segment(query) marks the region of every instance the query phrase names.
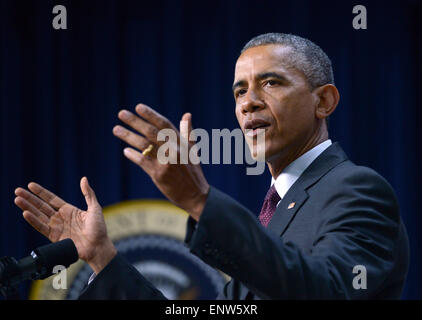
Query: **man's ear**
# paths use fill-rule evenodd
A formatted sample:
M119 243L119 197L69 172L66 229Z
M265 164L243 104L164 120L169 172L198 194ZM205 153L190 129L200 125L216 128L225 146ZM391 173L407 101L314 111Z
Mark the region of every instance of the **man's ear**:
M315 89L314 92L319 98L319 102L316 107L315 114L318 119L324 119L331 115L337 107L340 97L339 93L337 89L333 84L327 84L322 86Z

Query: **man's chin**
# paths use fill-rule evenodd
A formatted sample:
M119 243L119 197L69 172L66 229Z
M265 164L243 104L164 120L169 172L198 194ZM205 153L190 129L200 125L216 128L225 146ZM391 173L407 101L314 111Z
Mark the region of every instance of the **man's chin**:
M251 156L254 161L260 161L264 162L267 161L267 151L265 147L265 144L264 146L254 144L256 145L251 146L251 145L248 146L250 151Z
M252 138L246 137L246 140L252 159L256 161L266 161L268 150L268 148L266 142L265 135L260 135L257 137Z
M279 158L281 153L279 149L277 150L272 150L269 148L268 147L265 151L265 160L266 162L270 162L275 160Z

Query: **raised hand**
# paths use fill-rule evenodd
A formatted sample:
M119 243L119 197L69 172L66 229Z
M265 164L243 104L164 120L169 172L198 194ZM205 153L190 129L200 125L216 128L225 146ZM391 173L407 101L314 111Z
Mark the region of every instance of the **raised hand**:
M94 272L99 273L102 269L114 256L117 252L111 241L108 237L105 223L101 207L97 200L95 193L89 185L87 178L81 178L80 186L88 207L86 211L80 209L66 202L53 193L39 185L33 182L29 183L28 190L21 188L15 189L15 203L19 208L23 210L23 217L29 224L51 241L56 242L68 238L72 239L75 244L80 258L86 261L93 268Z
M187 142L192 129L191 118L191 114L188 113L184 114L181 120L181 130L179 132L170 121L151 108L142 104L136 105L136 112L138 116L126 110L120 111L118 115L119 119L136 131L135 133L119 125L113 128L113 134L134 148L124 148L124 155L130 160L142 168L150 177L163 194L171 201L188 212L194 219L198 220L205 204L209 190L209 186L204 176L200 165L191 163L183 164L178 161L177 164L162 164L157 158L157 152L160 146L164 144L164 141L158 141L157 136L160 130L165 129L171 129L176 133L179 143L182 138ZM172 151L178 155L177 159L180 159L180 144L174 143ZM152 151L147 155L143 155L139 150L146 150L151 144L153 147ZM188 149L193 145L187 145Z

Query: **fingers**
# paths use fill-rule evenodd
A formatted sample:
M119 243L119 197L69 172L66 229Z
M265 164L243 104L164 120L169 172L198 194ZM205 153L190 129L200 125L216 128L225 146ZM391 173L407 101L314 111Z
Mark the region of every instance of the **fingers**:
M132 113L126 110L121 110L118 115L118 118L126 124L143 135L150 141L156 143L157 141L157 137L159 129L153 125L138 117Z
M121 126L118 125L113 128L113 134L131 146L139 150L145 150L150 144L150 142L145 138L132 132Z
M23 211L28 211L35 216L42 222L46 224L48 224L49 220L49 217L48 217L39 210L32 205L32 204L23 198L19 196L15 198L15 204Z
M49 217L53 216L56 212L55 210L44 201L39 198L28 191L22 188L17 188L15 191L15 195L20 199L24 199L41 212L48 217ZM23 208L22 208L15 200L15 203L23 210L27 210Z
M175 129L175 128L171 122L166 118L153 109L143 104L138 104L135 109L138 115L139 115L145 119L153 125L160 130L163 129L170 128Z
M153 172L154 167L152 161L141 153L131 148L126 148L125 147L124 152L125 157L141 167L145 172L151 176Z
M49 236L50 229L48 225L40 220L39 217L38 217L31 212L27 211L24 211L23 214L24 219L35 229L42 234L48 238Z
M46 237L49 237L50 228L48 226L50 219L56 212L54 208L58 209L67 203L43 187L35 183L31 182L28 186L30 192L22 188L18 188L14 191L17 196L15 200L15 204L24 211L23 214L24 219L35 229Z
M94 191L90 186L87 178L85 177L84 176L81 180L80 184L81 190L85 198L86 202L88 206L88 210L91 208L95 208L100 206L98 202L97 198Z
M180 138L180 163L187 164L189 161L189 136L192 129L191 122L191 114L189 113L185 113L182 117L179 127L181 140Z
M47 203L53 208L58 210L59 209L64 205L67 203L53 193L48 190L44 188L40 185L36 183L32 182L28 184L28 189L36 195Z
M189 113L185 113L182 117L181 121L180 122L180 135L187 141L189 141L189 136L192 130L192 123L191 118L192 120L192 115Z

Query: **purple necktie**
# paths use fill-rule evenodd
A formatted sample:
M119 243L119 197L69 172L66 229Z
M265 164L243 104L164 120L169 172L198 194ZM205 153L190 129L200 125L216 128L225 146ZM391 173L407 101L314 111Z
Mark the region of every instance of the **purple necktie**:
M267 227L274 213L278 203L281 199L276 190L274 185L274 183L268 191L266 196L260 213L259 218L260 221L263 226Z

